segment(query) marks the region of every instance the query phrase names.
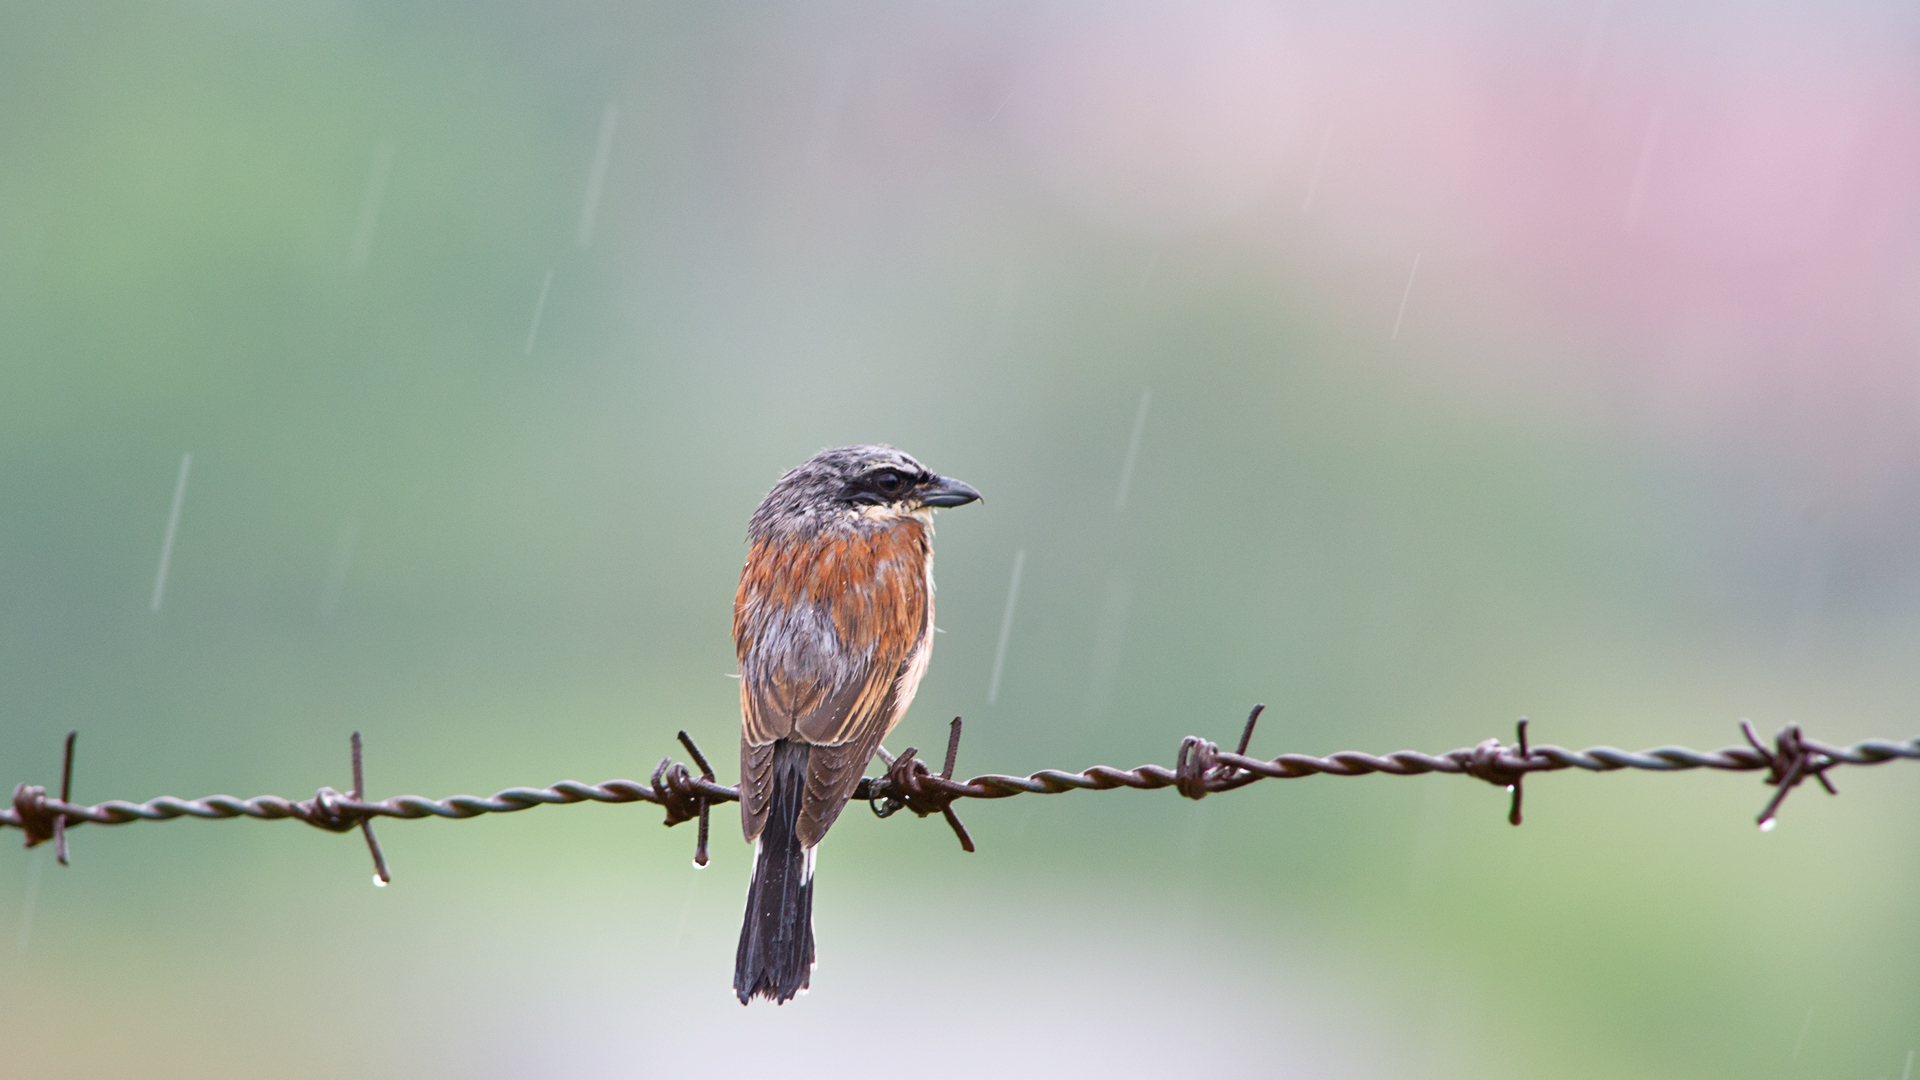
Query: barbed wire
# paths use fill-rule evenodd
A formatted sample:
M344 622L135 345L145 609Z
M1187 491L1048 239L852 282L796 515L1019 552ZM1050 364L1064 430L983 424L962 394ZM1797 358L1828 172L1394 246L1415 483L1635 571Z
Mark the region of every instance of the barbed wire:
M943 769L935 774L912 747L897 757L880 750L887 771L861 781L855 792L882 819L904 808L922 817L940 813L968 853L976 847L952 805L961 799L993 799L1084 790L1175 788L1184 798L1199 799L1268 779L1328 776L1461 774L1503 787L1512 794L1508 821L1520 825L1524 779L1528 774L1566 770L1675 772L1691 770L1766 771L1765 783L1776 789L1756 820L1763 831L1772 829L1785 796L1810 777L1837 795L1826 773L1835 767L1873 765L1898 759L1920 760L1920 737L1899 741L1872 739L1841 748L1808 739L1797 724L1780 730L1771 747L1761 741L1750 722L1740 721L1746 744L1708 752L1669 745L1632 753L1604 745L1578 751L1549 744L1529 745L1527 719L1519 720L1513 746L1496 739L1437 755L1405 750L1379 756L1351 750L1325 756L1283 754L1269 761L1246 756L1263 706L1255 705L1233 752L1195 735L1182 740L1172 769L1152 763L1127 770L1098 765L1076 772L1049 769L1022 776L990 774L954 781L962 719L953 719ZM462 820L549 805L646 802L663 807L667 827L697 819L695 864L706 865L712 806L739 800L738 788L718 783L711 766L689 734L677 734L700 775L670 757L661 759L647 783L615 778L595 785L566 780L543 788L512 787L486 797L458 795L438 800L408 794L375 801L365 800L361 734L350 736L353 789L346 794L325 786L303 801L268 794L245 799L224 795L187 799L165 796L138 803L114 799L90 805L70 802L76 733L66 736L60 798L52 798L43 787L21 783L14 790L11 809L0 809L0 825L25 831L27 848L52 840L61 865L68 864L67 828L83 824L116 825L181 818L295 820L333 832L360 830L371 851L378 884L392 880L371 824L377 818Z

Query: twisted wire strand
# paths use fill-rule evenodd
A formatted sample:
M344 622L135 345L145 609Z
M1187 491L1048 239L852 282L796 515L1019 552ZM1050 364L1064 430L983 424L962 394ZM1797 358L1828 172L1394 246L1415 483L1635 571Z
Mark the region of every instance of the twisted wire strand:
M1627 769L1662 772L1708 769L1747 772L1778 767L1775 757L1751 745L1708 752L1669 745L1632 753L1605 745L1577 751L1545 743L1522 750L1492 741L1438 755L1406 750L1379 756L1350 750L1322 757L1286 753L1268 761L1217 749L1202 740L1187 740L1201 748L1192 774L1150 763L1129 770L1097 765L1076 773L1046 768L1026 776L984 774L961 782L925 772L904 781L894 775L863 779L856 798L885 798L907 787L935 792L946 801L1089 790L1180 788L1191 795L1230 790L1264 779L1290 779L1311 776L1462 774L1508 784L1527 773L1577 769L1601 773ZM41 788L18 787L13 806L0 810L0 825L35 832L33 818L65 817L67 824L115 825L180 818L293 820L340 831L372 818L460 820L551 805L648 802L669 808L669 824L690 819L705 804L738 801L738 788L690 775L684 767L663 761L651 785L618 778L594 785L568 780L544 788L512 787L486 797L459 795L436 800L410 794L363 802L323 787L312 800L292 800L270 794L243 799L223 794L191 799L165 796L139 803L113 799L88 806L47 797ZM1844 748L1804 740L1807 752L1826 759L1819 767L1874 765L1897 759L1920 760L1920 736L1904 741L1871 739Z

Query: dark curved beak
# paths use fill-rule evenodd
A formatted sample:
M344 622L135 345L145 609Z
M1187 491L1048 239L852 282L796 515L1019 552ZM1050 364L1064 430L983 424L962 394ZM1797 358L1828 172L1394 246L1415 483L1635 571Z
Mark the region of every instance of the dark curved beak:
M936 477L933 482L920 492L919 499L926 506L945 508L956 507L979 500L983 497L975 488L961 481L946 477Z

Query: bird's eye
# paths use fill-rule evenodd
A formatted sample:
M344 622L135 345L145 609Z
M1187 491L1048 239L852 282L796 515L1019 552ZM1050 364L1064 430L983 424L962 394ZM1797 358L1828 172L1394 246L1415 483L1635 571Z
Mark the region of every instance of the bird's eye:
M900 494L908 485L906 478L896 470L890 469L883 469L873 474L870 481L878 491L889 496Z

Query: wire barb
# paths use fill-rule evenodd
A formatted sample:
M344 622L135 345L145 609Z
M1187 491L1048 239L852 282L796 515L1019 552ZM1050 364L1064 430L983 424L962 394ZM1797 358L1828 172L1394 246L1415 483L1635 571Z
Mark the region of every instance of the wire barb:
M1510 747L1493 738L1487 739L1469 750L1457 750L1448 755L1455 765L1458 771L1503 788L1513 795L1507 820L1511 825L1518 826L1522 823L1523 782L1526 772L1566 768L1569 764L1552 763L1536 757L1528 742L1528 719L1522 716L1517 723L1517 747Z
M1515 776L1510 789L1512 796L1510 811L1508 818L1510 825L1517 827L1523 823L1522 810L1524 772L1519 772ZM1529 720L1522 716L1517 722L1517 739L1520 757L1523 764L1531 757L1528 745L1528 728Z
M1211 792L1230 790L1262 778L1230 762L1224 762L1216 744L1197 736L1187 736L1182 742L1177 754L1173 785L1183 797L1199 801ZM1231 757L1244 759L1256 725L1265 708L1264 704L1256 704L1249 714L1236 751Z
M0 825L20 828L25 834L25 848L31 848L50 840L55 842L57 861L63 866L70 865L65 833L71 786L77 731L70 731L65 739L61 796L57 802L48 798L45 787L23 783L17 784L13 794L13 809L11 813L0 812Z
M708 846L710 827L710 803L705 797L694 796L698 799L698 821L696 847L694 862L696 867L704 867L709 863ZM712 784L716 779L713 770L690 735L683 729L678 732L678 739L698 766L704 779ZM668 825L675 824L669 819Z
M77 730L70 730L65 740L63 758L61 795L60 802L70 803L77 734ZM66 833L66 815L60 814L54 817L54 831L57 862L64 867L70 865Z
M1241 736L1236 753L1243 756L1247 753L1257 723L1265 708L1264 703L1257 703L1252 707Z
M657 803L666 810L664 825L670 827L689 820L699 820L694 863L697 868L708 864L709 810L711 802L738 801L738 789L719 785L710 766L688 733L682 729L678 734L679 740L701 769L702 778L695 778L685 765L663 757L650 778L651 795L639 794L636 798ZM631 783L627 781L607 781L603 789ZM601 801L632 801L628 799L601 799ZM581 797L600 798L596 794ZM579 801L575 798L555 801Z
M362 816L358 821L375 866L375 881L377 885L384 886L391 883L391 876L372 828L370 817ZM364 802L363 750L361 732L355 731L351 735L350 744L353 783L352 802L359 803Z
M1790 725L1780 731L1776 738L1776 748L1771 752L1761 743L1750 721L1742 719L1741 728L1748 742L1764 760L1769 773L1765 782L1777 789L1755 821L1761 831L1770 831L1775 827L1778 809L1793 789L1810 776L1818 780L1830 795L1838 795L1837 790L1826 776L1824 771L1841 762L1825 748L1805 740L1799 725Z
M288 805L285 814L271 815L293 817L317 828L341 834L359 828L368 845L375 869L375 884L383 886L391 882L391 876L371 826L371 818L376 815L378 805L364 801L363 747L360 733L356 731L350 736L350 754L353 790L345 795L330 787L319 788L313 799ZM217 795L204 802L225 798ZM195 815L200 816L230 816L226 815Z

